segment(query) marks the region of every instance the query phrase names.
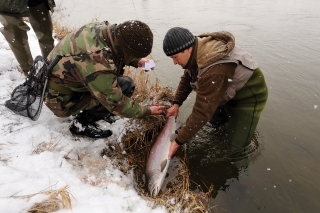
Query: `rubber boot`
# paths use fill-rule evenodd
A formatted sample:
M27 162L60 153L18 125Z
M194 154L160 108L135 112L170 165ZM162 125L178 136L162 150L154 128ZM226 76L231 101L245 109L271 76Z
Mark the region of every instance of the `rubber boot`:
M82 135L87 136L93 138L104 138L108 137L112 135L112 131L100 129L96 122L100 120L104 120L107 122L111 123L115 122L114 116L112 116L110 112L106 110L102 105L98 107L91 110L88 110L81 113L77 115L69 129L72 134L78 135Z

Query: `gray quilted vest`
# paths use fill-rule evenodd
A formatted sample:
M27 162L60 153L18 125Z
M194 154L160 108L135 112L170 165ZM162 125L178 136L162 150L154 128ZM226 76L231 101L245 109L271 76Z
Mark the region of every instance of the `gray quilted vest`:
M198 74L197 79L203 75L209 68L215 65L223 63L236 63L237 65L233 78L234 79L229 79L229 86L224 97L224 99L221 104L223 104L230 100L235 96L237 91L238 91L242 88L252 75L254 70L258 68L258 64L253 58L251 54L245 51L236 45L233 50L225 57L224 58L213 63L201 69L198 69ZM193 83L189 83L192 85L191 86L194 90L198 88L198 85L197 81Z

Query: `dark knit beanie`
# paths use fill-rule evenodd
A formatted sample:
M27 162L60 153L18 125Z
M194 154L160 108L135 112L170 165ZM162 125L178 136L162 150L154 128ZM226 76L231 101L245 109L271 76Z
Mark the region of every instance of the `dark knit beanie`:
M145 57L151 53L153 42L153 34L150 29L148 25L140 21L136 20L130 20L118 25L117 26L115 30L115 34L118 41L120 48L126 53L124 54L129 54L136 58L141 58Z
M169 29L165 36L163 42L163 49L164 53L168 56L171 56L176 54L188 48L194 44L195 42L195 38L193 34L187 29L180 27L176 27Z

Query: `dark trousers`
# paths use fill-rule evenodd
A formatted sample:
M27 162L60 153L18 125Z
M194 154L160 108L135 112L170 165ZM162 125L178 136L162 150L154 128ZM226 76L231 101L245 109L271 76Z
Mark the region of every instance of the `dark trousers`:
M235 97L222 106L217 109L210 122L217 123L225 123L227 120L227 127L226 125L228 143L231 149L235 151L242 148L246 147L251 141L253 137L262 111L265 107L268 95L268 91L263 74L259 68L256 69L251 77L242 89L238 91Z
M17 60L24 74L27 75L28 72L33 63L33 58L29 47L27 31L30 30L29 26L24 22L22 17L17 17L4 15L0 15L0 21L3 26L0 30L3 35L7 41ZM52 33L53 31L53 27L51 17L47 6L44 2L36 6L29 7L29 14L30 12L29 20L32 27L38 39L41 51L43 57L46 58L54 46L54 41Z

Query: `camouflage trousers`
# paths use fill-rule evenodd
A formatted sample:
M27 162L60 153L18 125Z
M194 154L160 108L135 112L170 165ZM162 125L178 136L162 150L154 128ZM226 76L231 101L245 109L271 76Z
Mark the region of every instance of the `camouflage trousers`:
M33 63L33 58L29 47L27 31L30 30L29 26L24 22L22 17L17 17L5 15L0 15L0 21L3 26L0 30L3 35L8 43L16 58L24 74L27 75L28 72ZM41 51L43 57L46 58L54 46L54 40L52 35L53 27L51 17L47 6L44 2L36 6L29 7L29 14L30 12L29 20L32 27L38 39Z
M102 105L90 92L71 92L73 91L68 92L58 91L49 87L49 90L45 102L46 106L58 117L68 117L72 115L78 115L80 112L85 111L93 110ZM123 94L128 97L131 97L135 89L134 81L130 77L124 76L118 76L117 79L118 85L121 89Z

